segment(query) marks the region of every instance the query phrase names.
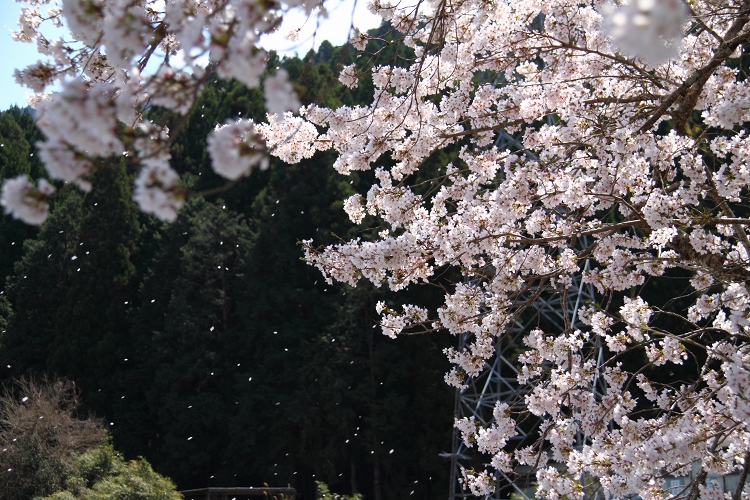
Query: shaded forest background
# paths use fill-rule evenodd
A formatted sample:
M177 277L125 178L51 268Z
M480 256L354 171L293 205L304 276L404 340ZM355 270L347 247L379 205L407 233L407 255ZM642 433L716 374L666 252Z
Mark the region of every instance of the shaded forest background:
M319 245L356 237L367 239L379 230L374 219L355 229L342 210L343 200L356 192L365 192L373 181L373 173L337 174L331 167L335 157L329 151L293 166L274 161L268 171L254 173L220 195L189 200L173 224L164 224L139 212L131 200L132 181L138 168L123 156L95 172L91 193L60 184L48 221L39 228L27 226L3 214L0 222L0 379L7 384L23 375L42 374L74 380L88 408L108 422L115 446L129 458L144 456L157 471L172 478L181 490L209 486L294 485L303 499L313 499L316 479L327 482L333 491L364 494L366 499L443 496L448 490L449 461L437 454L450 450L453 393L441 380L449 365L441 352L453 339L443 335L419 335L390 340L376 327L375 304L379 299L397 303L385 289L327 285L318 271L302 262L299 240L313 238ZM226 182L212 172L204 140L214 127L235 116L266 120L262 93L234 81L209 80L197 106L179 132L172 149L173 165L192 192L221 186ZM397 60L395 48L371 42L369 52L379 51L376 59L352 59L348 47L333 47L325 41L318 50L301 58L269 58L268 69L286 68L304 104L314 102L328 106L363 104L372 98L372 84L364 78L355 90L345 89L335 77L343 64ZM47 176L33 146L43 138L27 110L12 108L0 114L0 178L28 173L34 178ZM400 294L399 302L438 305L444 294L438 286L420 286ZM154 107L148 118L171 124L178 118ZM434 158L435 165L446 165L447 158Z

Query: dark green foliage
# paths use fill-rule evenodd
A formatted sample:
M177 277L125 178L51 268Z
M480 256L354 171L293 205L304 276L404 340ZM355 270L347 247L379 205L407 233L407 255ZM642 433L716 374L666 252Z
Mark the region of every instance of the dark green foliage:
M48 367L50 347L53 343L58 311L64 304L71 281L71 274L78 268L71 258L79 242L78 234L81 217L81 196L72 191L70 195L55 206L48 220L41 228L37 238L23 242L24 253L23 258L15 263L14 274L8 284L7 295L13 305L14 311L1 338L0 371L5 377L17 377L25 373L44 372Z
M2 373L16 377L26 373L43 373L72 378L85 393L87 402L97 413L111 417L112 410L119 402L111 396L120 392L124 379L119 369L131 348L128 313L137 291L136 275L132 260L138 239L137 210L130 199L130 188L124 165L100 169L95 175L94 189L83 197L71 189L52 211L50 218L42 227L37 238L24 243L25 255L15 266L15 273L8 287L8 296L15 308L2 337Z
M15 106L5 111L0 113L0 160L0 173L5 177L11 177L25 172L35 179L47 176L44 167L37 153L36 143L44 140L44 136L35 125L34 120L28 109L21 109Z
M40 130L35 125L35 120L31 112L31 108L26 108L22 109L16 106L13 106L3 113L12 118L22 130L26 141L29 147L28 154L28 159L30 166L30 175L35 179L42 177L46 177L46 172L43 164L37 152L36 144L46 139Z
M177 222L164 228L159 237L163 246L152 262L141 289L141 305L135 315L133 335L144 349L134 355L133 363L141 365L154 375L145 388L145 399L151 412L149 418L153 423L146 438L155 456L162 457L159 463L170 473L183 480L199 472L202 480L210 464L220 459L228 443L228 423L232 410L230 406L232 383L227 383L228 359L235 348L231 331L237 327L237 290L242 284L252 235L242 217L202 200L196 200L184 208Z
M36 153L35 142L42 139L41 134L35 126L29 112L13 107L8 110L0 113L0 178L14 177L25 173L36 179L44 175L44 170ZM13 273L13 263L21 258L23 251L23 241L36 235L37 228L23 223L4 213L0 216L0 290L4 290L6 277Z
M29 144L20 125L16 122L11 113L6 111L0 114L0 157L0 173L4 178L9 177L14 177L20 174L30 174L31 170L31 166L30 155L32 152Z
M271 168L240 180L230 191L188 202L173 224L163 225L133 208L125 165L113 165L96 173L93 192L83 195L66 187L37 236L28 235L6 292L13 309L0 313L9 325L0 340L0 375L9 376L32 372L65 375L74 379L91 407L106 418L116 446L127 457L143 456L185 489L209 486L294 485L303 500L316 497L316 480L324 480L332 489L370 499L441 496L447 488L449 462L437 455L450 449L453 392L441 381L447 365L441 350L453 340L435 335L390 340L376 327L375 302L401 302L385 291L368 285L355 289L326 283L318 271L301 261L300 240L313 238L318 245L356 237L369 238L377 227L355 228L342 211L343 200L372 184L372 172L341 176L331 168L335 155L323 153L294 166L273 162ZM233 82L209 80L199 102L175 137L172 162L192 191L212 190L225 184L211 169L204 141L216 125L237 116L266 120L262 93ZM303 59L269 57L269 72L284 67L304 100L332 107L365 103L373 91L365 78L358 89L345 89L336 78L339 68L354 61L348 49L326 45ZM407 292L403 300L435 307L443 297L440 288L423 286ZM72 484L55 499L100 498L89 481L83 490ZM151 119L175 122L166 110L154 109ZM449 160L441 156L429 165L438 170ZM390 47L378 56L393 57Z
M83 198L82 215L78 230L78 241L71 252L70 282L61 306L57 311L53 342L49 362L51 368L58 374L78 381L84 391L91 392L107 387L115 389L118 380L110 380L121 355L129 343L127 314L136 291L135 270L131 260L136 248L139 232L137 217L138 211L131 199L130 187L123 164L100 169L93 176L94 189ZM99 411L107 409L109 398L88 397Z

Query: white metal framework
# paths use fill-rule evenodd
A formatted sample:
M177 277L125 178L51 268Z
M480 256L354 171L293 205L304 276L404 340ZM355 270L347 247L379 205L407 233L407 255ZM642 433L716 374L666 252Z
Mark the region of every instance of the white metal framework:
M570 327L576 327L578 308L595 299L592 287L581 283L580 279L573 282L567 293L567 307L561 307L559 294L542 295L527 312L525 322L518 321L498 340L495 356L478 376L468 380L466 389L456 391L454 412L457 418L473 417L484 425L491 424L496 401L506 402L516 412L523 410L525 406L524 397L529 388L518 385L517 377L518 373L515 361L524 335L540 324L560 332L564 331L566 322L563 314L567 313ZM467 448L461 439L460 432L454 428L452 452L443 456L451 459L450 500L474 497L463 489L459 481L462 467L469 468L473 464L487 465L488 457L477 453L475 448ZM538 439L536 431L538 423L526 421L525 425L517 427L518 436L510 443L514 446L528 446ZM523 484L517 484L517 478L504 475L499 480L508 486L485 498L492 499L507 498L509 487L523 499L528 500ZM459 341L459 349L470 343L472 334L463 334ZM599 365L602 353L599 349Z
M509 405L515 413L523 410L525 406L524 396L529 389L519 385L517 379L518 372L516 359L523 344L522 339L533 328L541 325L549 332L563 332L567 327L576 328L579 307L596 300L593 286L584 284L579 274L571 284L564 298L567 304L561 304L561 293L544 292L499 339L496 346L496 353L479 375L466 381L468 387L463 390L456 390L454 415L458 418L474 416L477 421L485 425L492 423L494 403L501 401ZM452 451L441 455L451 460L450 492L449 500L475 497L463 490L459 480L462 467L469 468L473 465L484 467L489 457L479 455L474 448L467 448L461 439L460 432L454 428ZM505 486L486 498L499 499L508 496L510 491L515 492L522 500L528 500L523 483L518 484L518 479L496 472L502 476L497 479ZM517 427L518 436L510 443L515 447L528 446L538 439L536 429L539 423L528 420ZM522 145L513 137L501 131L495 143L499 149L523 150ZM471 343L471 334L466 333L459 338L459 351ZM598 364L602 363L602 349L598 350Z

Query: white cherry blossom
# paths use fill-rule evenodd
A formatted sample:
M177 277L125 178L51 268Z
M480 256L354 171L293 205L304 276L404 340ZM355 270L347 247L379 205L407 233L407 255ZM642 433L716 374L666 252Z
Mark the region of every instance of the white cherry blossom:
M171 222L176 219L179 208L183 205L185 197L183 192L178 188L179 175L167 165L160 163L151 163L142 167L135 182L134 200L143 212L153 214L162 221Z
M45 221L48 215L49 206L48 202L49 196L56 190L44 179L39 179L37 188L31 183L26 175L22 174L12 179L6 179L3 184L0 199L0 204L5 208L5 212L22 221L34 225L40 225Z
M287 111L298 112L301 106L299 99L290 82L288 74L285 69L278 69L274 75L267 77L264 81L264 92L266 107L269 113L282 114Z
M261 170L267 169L269 164L268 156L262 147L262 143L258 139L256 132L256 127L252 120L240 120L217 127L209 137L207 143L207 148L212 160L212 167L216 173L230 180L236 180L251 173L252 168L257 167Z

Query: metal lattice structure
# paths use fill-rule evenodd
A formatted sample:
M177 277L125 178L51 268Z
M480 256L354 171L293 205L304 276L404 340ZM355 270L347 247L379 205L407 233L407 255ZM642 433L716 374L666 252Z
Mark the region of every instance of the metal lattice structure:
M595 300L594 287L583 283L579 274L567 291L565 308L560 303L560 295L555 293L543 293L524 316L525 320L517 319L511 328L501 336L496 346L496 354L479 375L467 381L468 388L456 391L454 415L458 418L474 416L476 420L484 425L490 424L493 418L493 409L497 401L506 402L515 413L524 409L524 397L529 389L519 385L517 379L518 371L514 362L517 357L518 350L523 344L522 339L531 329L543 323L555 331L561 332L565 330L566 318L562 315L567 313L569 326L575 327L580 306ZM459 480L462 466L468 468L469 463L477 463L479 457L475 449L468 449L461 439L460 432L454 428L451 453L441 454L451 460L450 492L449 500L476 497L463 490ZM527 156L534 157L533 153L525 150L519 140L501 130L494 144L500 150L524 151ZM511 443L515 448L528 445L537 439L535 430L539 422L528 423L523 428L517 427L518 436ZM525 490L499 471L500 478L525 500L529 500ZM471 343L471 334L463 334L459 340L459 352ZM504 491L499 488L494 495L487 496L486 499L501 499ZM602 352L600 348L598 365L602 362Z
M580 274L573 282L568 290L566 307L561 307L560 295L552 293L542 295L525 314L526 321L517 321L502 335L496 346L496 353L480 374L466 382L468 388L456 391L454 415L458 418L473 417L485 426L492 422L495 403L501 401L509 405L515 413L524 410L524 397L530 388L519 385L517 379L518 371L514 362L525 335L541 323L560 332L565 330L564 310L567 314L570 326L575 328L579 308L595 299L593 287L580 282ZM449 499L477 498L464 490L460 484L461 468L489 461L488 457L479 455L474 448L467 448L461 439L460 432L454 428L452 452L443 456L451 459L451 486ZM511 442L511 446L518 447L530 445L537 439L536 430L538 422L527 422L524 427L517 427L518 434ZM497 471L500 480L507 483L522 499L530 500L524 488L514 483L513 479ZM471 343L472 334L463 334L459 340L459 349ZM500 499L508 496L507 487L504 492L500 489L485 499ZM599 365L603 361L599 351Z

